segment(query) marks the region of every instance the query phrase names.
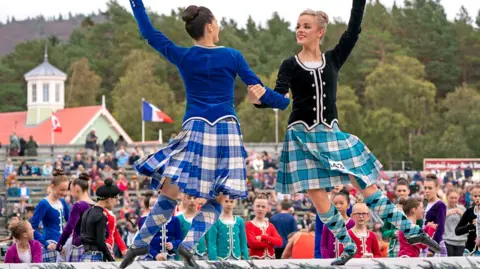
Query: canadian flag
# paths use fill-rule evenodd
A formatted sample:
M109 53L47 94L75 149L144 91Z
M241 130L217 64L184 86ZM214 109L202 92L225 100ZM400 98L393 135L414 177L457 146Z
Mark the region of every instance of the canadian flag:
M52 112L52 116L51 119L53 132L62 132L62 128L59 120L57 116Z

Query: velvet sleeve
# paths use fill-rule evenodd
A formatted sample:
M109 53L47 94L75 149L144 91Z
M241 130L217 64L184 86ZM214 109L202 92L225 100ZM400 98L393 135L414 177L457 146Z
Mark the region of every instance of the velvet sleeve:
M472 231L475 231L476 226L472 224L473 219L471 213L472 210L469 207L462 216L460 220L455 229L455 233L457 236L461 236L462 235L467 234Z
M121 253L127 250L127 248L124 241L121 237L117 227L114 227L113 235L114 239L114 241Z
M42 247L41 243L35 240L32 244L33 244L32 249L32 263L41 263L43 262L42 253Z
M103 214L102 216L96 216L98 219L96 227L96 242L97 246L99 249L103 254L106 261L115 261L110 252L107 246L106 241L105 233L105 229L107 229L107 222L106 218Z
M317 214L316 213L315 230L315 238L314 255L316 259L318 259L322 258L321 247L321 242L323 227L324 226Z
M31 225L34 230L34 239L40 242L43 246L47 247L49 244L44 238L43 234L42 234L37 230L39 230L39 226L43 219L47 209L47 201L44 199L42 199L37 206L31 219L30 220Z
M269 226L269 228L267 228L267 235L262 235L262 241L266 242L270 245L276 247L281 247L283 244L283 240L281 236L278 233L274 225L270 223Z
M183 56L188 49L183 47L178 46L170 40L161 32L155 29L150 20L147 14L144 6L142 0L129 0L130 3L141 34L144 39L146 39L149 45L159 52L169 61L173 64L178 66L182 60Z
M246 85L250 86L259 84L265 87L266 91L264 95L260 98L260 102L263 103L272 108L277 108L283 110L287 108L290 102L288 98L281 94L272 90L265 86L255 73L253 72L243 56L240 52L235 50L237 61L237 72L241 79Z
M239 217L237 217L237 221L239 221L239 234L241 253L244 260L248 260L249 258L249 253L247 243L245 227L244 220Z
M435 223L438 225L434 235L433 238L436 242L440 244L440 243L443 239L444 232L445 228L446 214L446 205L442 202L441 202L437 204L438 208L436 212L436 219Z
M218 260L217 249L217 234L218 234L216 225L214 224L207 233L206 238L207 236L208 240L210 243L208 246L207 250L208 254L208 259L211 260Z
M291 82L290 70L289 65L287 60L284 60L281 64L278 71L276 83L274 91L284 96L288 93L290 88ZM269 108L271 107L262 102L262 104L255 104L255 107L260 108Z
M255 233L253 231L253 224L249 223L246 223L246 235L248 246L251 248L257 249L260 248L267 248L271 246L267 243L262 241L257 240L256 237Z
M339 42L332 51L332 59L336 66L340 69L345 62L355 46L361 32L361 26L363 18L366 2L366 0L350 0L354 2L353 3L351 11L350 19L346 30L339 40Z
M75 227L80 219L80 215L81 209L77 202L72 207L68 221L57 244L56 249L57 251L61 251L66 242L72 233Z
M172 217L171 224L175 227L174 230L174 238L176 238L172 241L173 247L173 251L176 252L176 251L178 248L178 247L183 240L183 234L181 228L180 222L178 218L174 217Z
M4 263L8 264L9 263L15 263L15 252L16 245L14 244L7 249L6 254L4 259Z

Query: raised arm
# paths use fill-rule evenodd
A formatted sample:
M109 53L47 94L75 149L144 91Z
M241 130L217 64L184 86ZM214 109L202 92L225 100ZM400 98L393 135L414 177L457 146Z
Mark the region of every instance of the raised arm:
M283 110L287 108L290 102L288 98L285 95L288 91L283 94L274 91L265 86L254 72L253 72L243 56L239 51L234 50L237 62L237 72L241 79L246 85L250 86L255 85L259 85L263 86L266 90L264 95L260 98L260 102L272 108L277 108Z
M341 37L339 42L332 51L332 56L331 58L338 68L339 68L344 64L351 52L355 46L361 32L361 25L366 4L366 0L350 0L354 2L353 3L350 19L347 28L345 32Z
M187 50L187 48L181 47L176 45L171 41L162 33L154 28L147 14L144 6L142 0L129 0L142 37L147 40L150 46L151 46L159 52L169 61L176 66L180 63L183 56Z

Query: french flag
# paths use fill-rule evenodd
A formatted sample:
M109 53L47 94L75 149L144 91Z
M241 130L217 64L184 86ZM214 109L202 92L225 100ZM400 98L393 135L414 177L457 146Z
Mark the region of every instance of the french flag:
M155 106L143 100L142 103L142 119L143 121L152 122L158 122L173 123L173 121L170 117Z

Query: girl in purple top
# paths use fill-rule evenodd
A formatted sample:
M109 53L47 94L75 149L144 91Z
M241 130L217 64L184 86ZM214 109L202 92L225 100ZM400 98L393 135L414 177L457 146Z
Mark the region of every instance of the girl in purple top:
M431 222L437 224L437 228L433 237L434 240L440 245L441 249L440 253L435 255L436 256L447 257L447 252L445 244L443 238L445 228L446 214L447 209L446 205L443 201L438 198L437 194L439 189L439 185L437 177L433 173L426 176L424 184L425 193L425 197L428 203L427 203L425 211L426 212L425 216L424 225L426 225ZM426 256L433 256L434 254L430 249Z
M16 240L16 242L6 250L5 263L42 263L42 246L40 242L34 239L34 231L31 224L27 221L16 221L9 224L9 229Z
M335 237L331 231L326 227L328 226L323 226L322 236L321 241L321 254L323 259L337 258L341 255L340 248L340 243ZM350 206L350 200L349 195L344 189L334 194L333 199L333 203L343 218L345 222L347 229L351 229L355 224L354 220L349 218L347 215L347 211Z
M78 178L73 180L70 186L70 191L72 196L76 202L72 207L69 219L64 229L56 248L58 252L64 251L63 247L71 234L72 236L72 248L69 257L69 262L80 262L80 259L84 251L83 248L80 236L80 232L81 220L83 213L89 209L94 203L89 196L88 191L90 176L86 173L81 173Z

